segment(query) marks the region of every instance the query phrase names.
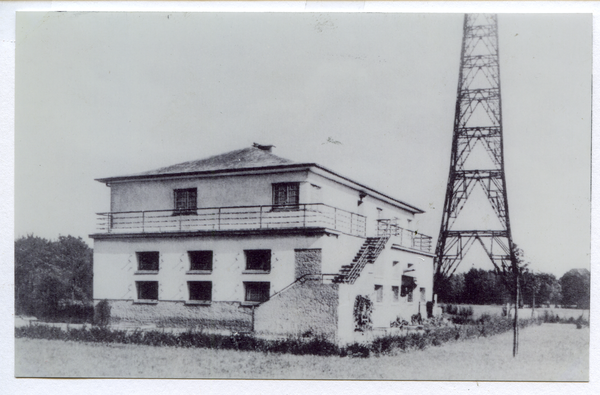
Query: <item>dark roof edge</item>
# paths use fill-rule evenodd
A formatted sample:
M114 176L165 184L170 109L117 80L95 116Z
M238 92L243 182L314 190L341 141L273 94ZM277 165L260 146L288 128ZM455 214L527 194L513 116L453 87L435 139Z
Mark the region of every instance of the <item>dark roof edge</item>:
M244 167L240 168L222 169L198 171L159 174L122 176L95 179L95 181L106 183L124 181L147 180L176 177L187 177L201 175L216 175L237 172L264 170L271 170L283 168L295 168L293 167L305 168L319 165L310 163L293 163L291 164L285 164L266 166Z
M277 165L239 168L229 169L174 173L163 174L143 175L121 176L95 179L95 181L106 183L123 181L148 180L175 177L183 177L203 175L217 175L238 172L262 170L291 169L297 168L302 169L313 167L318 168L350 182L360 187L378 194L399 204L409 211L416 213L425 213L425 211L416 207L394 198L365 185L360 183L316 163L294 163L290 164L283 164Z

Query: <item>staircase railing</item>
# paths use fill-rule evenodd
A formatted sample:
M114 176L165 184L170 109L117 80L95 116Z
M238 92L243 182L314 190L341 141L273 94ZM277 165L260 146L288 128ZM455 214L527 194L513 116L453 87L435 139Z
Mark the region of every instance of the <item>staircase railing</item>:
M387 236L379 237L375 245L369 245L363 252L363 253L355 263L347 274L345 275L344 280L345 283L353 284L360 275L362 271L368 262L370 254L376 259L379 255L385 246L390 237L389 235Z
M269 297L269 300L282 293L298 283L303 283L309 280L320 280L321 283L325 283L325 278L329 278L333 279L336 274L327 274L321 273L323 274L306 274L298 278L294 281L283 288Z

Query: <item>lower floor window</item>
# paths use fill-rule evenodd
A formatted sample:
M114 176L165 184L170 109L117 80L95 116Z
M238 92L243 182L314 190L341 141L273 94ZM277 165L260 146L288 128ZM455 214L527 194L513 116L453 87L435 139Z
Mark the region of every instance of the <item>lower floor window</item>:
M380 303L383 302L383 286L381 285L376 285L375 284L374 289L376 296L376 302Z
M189 296L189 300L194 301L212 301L212 282L208 281L188 281Z
M392 286L393 301L396 302L400 301L399 300L399 287L397 286Z
M139 300L158 300L158 281L137 281L136 284L137 292L137 296Z
M413 302L413 290L417 287L414 277L406 276L402 276L401 296L403 297L406 296L408 302Z
M252 302L263 302L269 299L270 289L270 282L244 282L245 294L245 301Z

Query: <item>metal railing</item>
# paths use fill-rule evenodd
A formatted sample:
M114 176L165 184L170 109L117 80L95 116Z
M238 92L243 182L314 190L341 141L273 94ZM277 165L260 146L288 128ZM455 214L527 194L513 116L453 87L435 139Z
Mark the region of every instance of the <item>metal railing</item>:
M257 229L285 229L322 227L352 235L365 237L366 233L366 218L361 215L320 203L309 204L285 205L216 207L206 208L188 209L181 211L171 209L167 210L154 210L98 213L98 231L106 233L150 233L202 231L252 230Z
M344 282L351 284L353 284L360 275L362 271L366 265L370 260L376 260L379 255L385 246L390 237L389 235L385 235L378 238L374 244L368 244L362 254L359 258L354 264L348 273L344 276Z
M396 219L377 219L377 230L378 236L394 236L393 243L409 248L419 250L425 252L430 252L432 245L432 237L410 230L398 226Z
M333 279L339 275L336 273L328 274L323 273L319 274L306 274L296 279L291 283L286 286L280 290L276 292L269 297L269 300L282 293L286 291L297 284L312 280L320 282L322 284L331 284Z

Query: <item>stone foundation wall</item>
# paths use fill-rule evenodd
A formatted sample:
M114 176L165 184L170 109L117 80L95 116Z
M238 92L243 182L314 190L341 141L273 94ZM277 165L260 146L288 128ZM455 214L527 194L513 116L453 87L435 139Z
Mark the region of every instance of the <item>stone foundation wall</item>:
M295 249L295 278L297 279L303 276L308 275L321 275L321 267L322 253L321 249Z
M137 325L154 324L158 327L193 327L210 330L252 331L252 309L247 307L241 307L238 302L213 302L209 305L187 305L183 302L169 301L160 301L156 304L136 304L131 301L114 301L109 301L111 308L111 324L123 323Z
M301 335L309 332L314 335L322 335L333 340L337 337L338 286L334 284L324 284L320 280L309 280L295 284L256 308L254 326L255 332L261 334L294 335Z

